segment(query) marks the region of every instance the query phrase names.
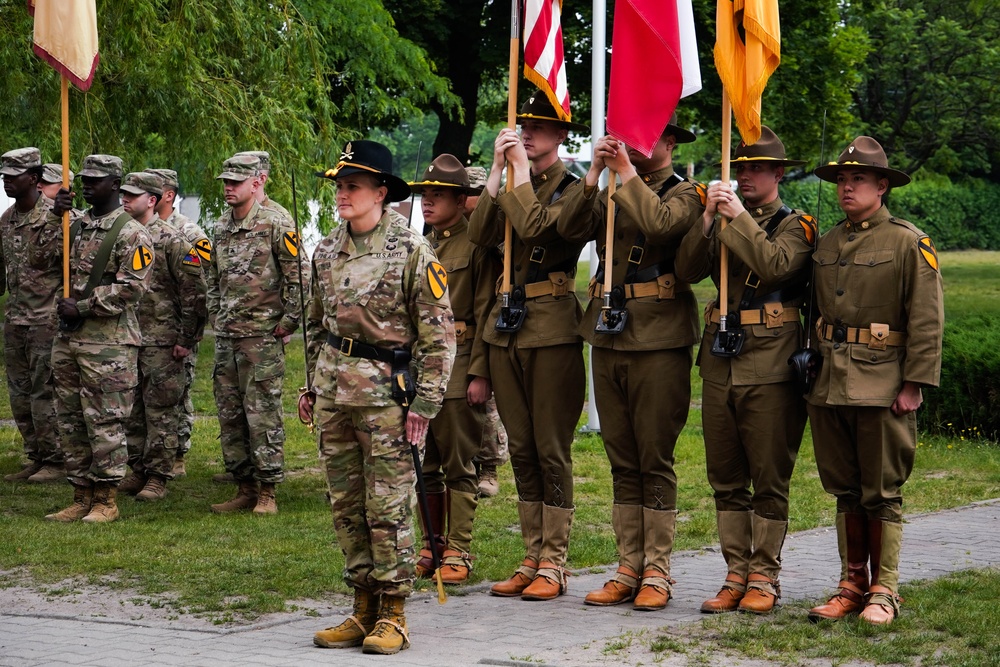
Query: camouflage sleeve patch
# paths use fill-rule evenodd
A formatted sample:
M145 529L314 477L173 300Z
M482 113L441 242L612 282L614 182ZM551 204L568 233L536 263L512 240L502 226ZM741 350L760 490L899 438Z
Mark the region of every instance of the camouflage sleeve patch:
M199 240L196 244L194 248L199 258L206 262L211 262L212 258L212 253L213 251L211 242L207 238Z
M923 258L932 269L939 272L939 262L936 250L930 238L928 237L924 237L918 240L918 247Z
M285 251L293 258L297 257L299 252L299 235L294 231L287 231L282 235L282 240Z
M135 250L133 254L131 263L133 271L139 271L144 269L151 264L153 258L153 254L152 250L144 245L139 245Z
M798 217L799 222L804 232L806 240L810 245L815 245L818 229L818 225L815 219L811 216L807 214L803 214Z
M201 259L200 255L196 249L192 246L187 252L182 260L182 264L189 266L194 266L201 267Z
M707 186L701 182L695 181L691 181L692 185L694 186L703 207L707 205Z
M429 287L434 298L440 300L445 294L447 287L447 272L443 266L436 261L428 262L426 273Z

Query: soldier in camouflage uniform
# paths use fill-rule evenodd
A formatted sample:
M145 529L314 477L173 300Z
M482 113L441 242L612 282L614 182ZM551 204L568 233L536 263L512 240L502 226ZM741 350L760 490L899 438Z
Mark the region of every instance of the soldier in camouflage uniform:
M62 454L55 435L50 358L55 328L54 303L62 281L60 269L54 265L35 270L26 260L27 249L37 242L37 236L44 227L52 201L37 190L42 170L38 148L23 148L5 153L1 158L5 193L15 201L0 217L0 281L4 280L9 295L6 302L4 325L4 348L9 395L13 417L23 438L27 465L19 472L5 476L6 481L26 480L33 483L59 480L65 477Z
M260 206L255 197L262 184L259 159L251 155L227 159L218 178L224 182L226 202L231 206L216 223L214 250L209 267L208 303L216 335L214 386L226 470L240 483L237 495L230 501L212 505L212 512L221 513L250 510L259 515L276 514L275 485L283 480L284 429L281 398L284 369L284 338L294 332L299 323L299 238L290 220L273 209Z
M346 561L344 576L355 595L354 615L335 627L315 633L314 642L321 647L340 648L362 644L365 653L395 653L409 646L403 603L412 590L416 561L413 515L415 471L409 443L421 444L444 399L454 358L455 332L447 291L447 276L424 237L405 226L393 223L386 211L388 202L409 197L407 184L390 173L392 158L388 149L374 141L348 143L337 166L325 174L336 181L338 214L345 222L319 244L312 259L312 292L307 315L308 347L307 361L315 387L300 398L300 417L317 423L320 454L325 464L335 530ZM394 378L406 375L416 392L406 392L406 408L396 395Z
M39 191L49 199L53 199L58 193L62 186L62 165L54 163L47 163L42 166L42 172L38 186ZM69 182L72 183L75 176L73 172L69 170Z
M487 418L484 424L480 450L474 460L477 471L479 493L481 497L495 497L499 491L499 485L497 469L509 460L507 434L497 410L495 398L491 396L486 404ZM477 205L479 197L485 185L488 173L484 167L467 167L466 171L469 177L471 194L465 197L464 215L468 218Z
M166 484L173 476L174 460L177 452L179 427L186 377L185 360L196 345L206 317L206 287L199 255L179 230L158 217L154 208L163 191L164 178L151 172L128 173L121 188L125 211L144 226L152 239L155 259L149 289L139 304L138 311L141 339L138 361L139 380L132 413L127 423L127 432L129 464L133 472L119 487L120 491L135 496L138 501L161 500L167 493Z
M151 173L158 174L164 181L162 197L156 203L156 212L159 217L174 227L180 230L181 234L195 250L203 272L211 260L212 252L212 245L205 231L196 223L173 207L179 191L179 183L176 171L169 169L146 169ZM191 446L191 437L195 418L191 390L194 381L198 355L197 341L184 359L186 375L183 397L183 408L179 422L177 455L174 462L173 475L175 479L186 476L185 457ZM204 321L197 334L197 338L200 342L204 332Z
M236 157L252 156L258 158L260 162L260 168L262 179L262 185L256 195L256 200L264 207L275 209L289 219L293 219L288 210L268 196L265 191L271 168L270 154L265 151L244 151L236 154Z
M69 480L74 486L74 503L62 511L45 516L50 520L66 522L81 520L90 523L114 521L119 516L115 498L118 485L126 473L127 451L124 423L132 409L134 390L138 383L137 362L140 337L136 307L148 288L154 258L150 236L142 226L125 213L119 202L119 189L123 173L121 158L108 155L91 155L85 158L81 172L84 199L92 206L70 231L70 297L56 301L61 328L53 343L52 368L55 388L57 425ZM61 189L38 244L30 249L29 260L37 268L61 263L62 226L61 214L72 207L72 194ZM98 279L94 285L89 278L96 264Z

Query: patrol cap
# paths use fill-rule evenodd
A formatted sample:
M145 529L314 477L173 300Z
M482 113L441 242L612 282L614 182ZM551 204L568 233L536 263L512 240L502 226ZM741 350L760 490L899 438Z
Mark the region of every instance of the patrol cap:
M481 192L485 186L488 176L488 171L483 167L474 166L465 168L469 178L469 185L477 194Z
M0 156L0 162L2 162L2 167L0 167L0 174L7 176L18 176L33 168L42 166L41 165L39 148L29 147L9 151Z
M589 133L590 129L588 126L570 121L564 121L558 115L554 105L543 91L536 90L521 107L520 112L516 117L517 123L521 124L524 120L541 120L555 123L568 130L583 133Z
M179 190L179 182L177 172L171 169L151 168L144 171L160 176L163 180L163 188L166 189Z
M908 184L911 179L906 173L889 167L886 155L883 148L874 138L862 135L856 138L840 155L837 161L816 168L814 172L820 179L830 182L837 183L837 173L845 169L861 169L873 171L886 178L892 188Z
M440 155L429 164L420 181L408 183L412 191L418 193L422 192L424 188L443 187L454 191L458 194L467 194L471 195L478 194L479 190L471 188L468 174L462 164L455 156L446 153Z
M78 176L83 177L92 177L96 178L113 177L121 178L124 174L122 159L114 155L97 154L86 156Z
M226 160L223 165L223 171L215 178L218 180L224 180L243 181L256 176L261 172L261 164L260 160L257 156L246 154L234 156Z
M236 156L253 156L258 158L260 162L260 170L264 172L269 172L271 167L270 154L266 151L246 151L237 153Z
M120 187L120 191L135 195L140 195L144 193L148 193L161 196L163 192L164 179L157 174L147 171L141 172L133 172L128 174Z
M376 177L388 190L387 199L391 202L402 201L410 197L410 188L404 180L392 174L392 153L387 147L377 142L368 140L358 140L346 144L336 165L324 171L316 172L317 176L331 180L358 173L367 173Z
M769 128L762 125L760 139L753 144L749 145L742 141L736 146L732 163L764 162L777 166L799 166L805 164L805 161L793 160L786 159L785 149L783 144L776 134Z
M55 163L47 163L43 165L41 180L43 182L51 184L62 184L62 165ZM72 181L75 176L74 172L70 169L68 180Z

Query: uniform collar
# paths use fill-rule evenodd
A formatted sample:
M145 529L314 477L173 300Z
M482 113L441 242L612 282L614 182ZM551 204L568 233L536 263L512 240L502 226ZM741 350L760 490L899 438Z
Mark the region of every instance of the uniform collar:
M751 208L747 206L747 211L756 219L765 218L770 219L781 207L783 203L780 197L779 197L764 205Z
M433 230L432 233L434 240L439 240L451 238L466 231L468 226L468 222L464 214L457 223L445 230L441 231Z
M655 190L661 186L674 174L674 170L672 164L658 170L645 174L639 174L640 177L643 183Z
M561 178L562 174L566 169L561 159L557 159L550 167L540 174L537 175L531 174L531 184L536 190L552 180L557 180Z
M232 222L233 224L232 228L237 229L250 229L253 225L253 221L260 209L260 204L255 199L245 218L243 218L237 226L236 221L235 214L233 214Z
M845 223L845 227L848 231L857 232L866 231L875 227L883 222L892 220L893 219L887 208L883 205L871 216L863 221L853 222L848 219Z
M106 230L111 228L118 217L124 213L124 207L120 206L102 217L97 218L93 217L92 210L88 210L87 214L82 223L84 227L91 229L98 228Z
M366 237L366 245L369 252L382 252L385 245L394 245L399 239L390 231L393 225L387 210L372 230ZM338 229L340 237L338 241L338 252L347 254L352 256L357 254L358 249L350 233L348 223L344 222Z

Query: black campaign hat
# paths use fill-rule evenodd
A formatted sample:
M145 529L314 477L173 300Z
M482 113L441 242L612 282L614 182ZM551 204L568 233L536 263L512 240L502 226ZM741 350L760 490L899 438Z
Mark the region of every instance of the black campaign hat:
M377 177L388 189L387 200L393 202L405 200L411 195L410 188L404 180L392 174L392 154L387 147L377 142L368 140L359 140L346 143L338 162L334 167L321 172L316 172L317 176L333 180L341 177L359 173L366 173Z

